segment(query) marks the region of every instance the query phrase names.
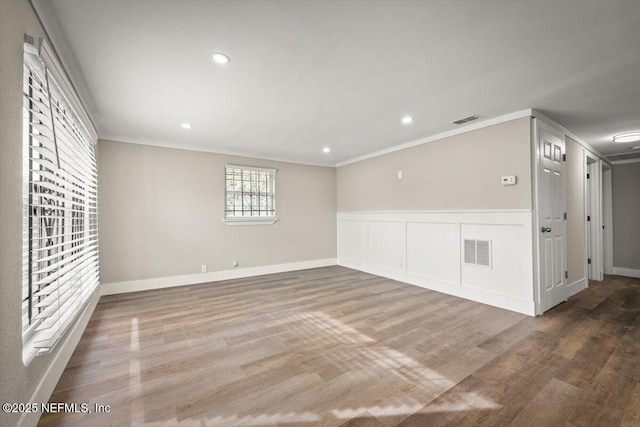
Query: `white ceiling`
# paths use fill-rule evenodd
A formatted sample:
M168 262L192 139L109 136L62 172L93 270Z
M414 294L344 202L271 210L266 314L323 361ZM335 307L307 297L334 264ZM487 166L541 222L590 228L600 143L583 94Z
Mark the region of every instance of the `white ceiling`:
M566 1L344 1L32 0L83 98L102 138L193 148L328 165L454 129L452 121L475 113L486 119L529 108L536 108L605 154L629 151L634 144L611 144L613 134L640 128L640 0ZM210 60L213 52L225 52L232 62L223 68ZM400 119L407 114L416 118L412 125L402 125ZM194 124L190 131L181 130L182 121ZM322 152L324 146L332 147L330 155Z

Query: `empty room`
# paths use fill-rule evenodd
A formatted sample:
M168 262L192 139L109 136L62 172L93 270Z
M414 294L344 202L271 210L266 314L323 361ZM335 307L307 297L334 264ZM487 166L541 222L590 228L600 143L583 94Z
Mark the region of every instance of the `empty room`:
M207 426L640 426L640 0L0 0L0 427Z

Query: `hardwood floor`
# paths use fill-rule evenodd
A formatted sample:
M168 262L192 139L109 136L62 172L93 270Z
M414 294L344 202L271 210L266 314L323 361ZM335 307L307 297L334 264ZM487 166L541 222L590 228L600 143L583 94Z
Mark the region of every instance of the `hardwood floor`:
M640 426L640 279L610 276L536 319L341 267L328 267L316 269L192 286L103 297L52 396L50 402L71 402L110 405L110 413L52 413L42 417L40 426L215 426L238 425L263 426L619 426Z

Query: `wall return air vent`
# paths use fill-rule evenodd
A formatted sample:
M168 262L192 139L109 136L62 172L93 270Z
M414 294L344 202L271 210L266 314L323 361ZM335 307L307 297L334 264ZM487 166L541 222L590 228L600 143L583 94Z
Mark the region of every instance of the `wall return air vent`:
M455 121L452 123L459 125L475 120L476 120L480 117L479 116L475 114Z
M491 268L492 265L491 240L480 240L464 239L464 264Z

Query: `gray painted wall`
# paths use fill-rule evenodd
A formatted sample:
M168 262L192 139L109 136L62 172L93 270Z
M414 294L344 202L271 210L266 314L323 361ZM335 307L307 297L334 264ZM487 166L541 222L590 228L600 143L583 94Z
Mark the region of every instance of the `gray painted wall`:
M613 240L614 244L613 253L615 267L640 270L640 163L629 163L627 164L617 164L613 166L612 180L613 188Z
M239 268L260 266L336 257L336 168L313 166L109 141L100 141L98 146L100 246L101 282L108 283L200 273L202 264L207 264L209 272L232 269L232 260L239 260ZM272 225L246 226L231 226L224 224L224 164L232 164L276 168L276 208L279 221Z
M531 209L532 203L531 148L531 118L523 118L476 130L340 167L337 174L338 212L371 211L393 211ZM518 181L516 186L502 186L500 179L506 175L517 175ZM398 180L397 173L401 169L404 178Z

